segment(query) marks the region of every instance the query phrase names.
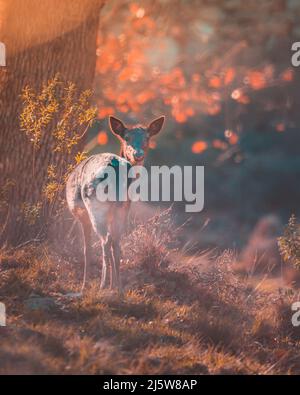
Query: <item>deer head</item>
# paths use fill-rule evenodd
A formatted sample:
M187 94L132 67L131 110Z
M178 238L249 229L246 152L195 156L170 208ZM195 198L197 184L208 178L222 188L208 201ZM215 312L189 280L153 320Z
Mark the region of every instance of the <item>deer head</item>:
M165 117L163 116L160 117L151 122L148 127L138 125L130 128L124 125L122 121L112 116L109 117L109 122L112 133L117 136L121 143L121 152L120 156L124 157L127 160L133 165L142 165L146 156L149 146L150 138L158 134L160 131L163 125Z

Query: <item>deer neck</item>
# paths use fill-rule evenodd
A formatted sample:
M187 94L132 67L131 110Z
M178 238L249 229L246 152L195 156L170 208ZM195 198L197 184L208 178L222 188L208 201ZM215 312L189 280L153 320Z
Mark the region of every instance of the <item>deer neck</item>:
M135 163L132 163L130 159L126 156L125 151L123 145L121 145L119 156L122 158L124 158L126 160L132 164L130 165L135 165ZM138 165L143 166L144 162L143 160L143 162Z
M123 145L121 145L120 152L119 156L122 158L126 159L127 160L128 160L124 152L124 148Z
M123 145L121 145L120 152L119 156L122 158L123 158L132 164L128 157L126 156L125 151Z

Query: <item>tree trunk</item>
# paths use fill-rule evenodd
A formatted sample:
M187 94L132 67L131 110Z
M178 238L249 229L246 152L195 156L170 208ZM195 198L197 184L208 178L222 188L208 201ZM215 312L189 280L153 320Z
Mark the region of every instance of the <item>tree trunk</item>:
M48 165L53 157L53 149L50 138L46 139L38 151L33 174L33 147L24 133L20 132L19 119L21 107L20 93L26 85L38 90L58 72L63 79L74 82L79 91L92 88L96 58L96 42L99 13L104 0L0 0L0 41L5 44L7 53L6 68L0 67L0 182L1 188L9 180L13 181L14 186L9 197L9 213L7 224L3 218L1 226L4 230L2 235L9 244L18 243L28 235L20 218L19 211L22 203L35 203L41 198L42 186L45 180Z

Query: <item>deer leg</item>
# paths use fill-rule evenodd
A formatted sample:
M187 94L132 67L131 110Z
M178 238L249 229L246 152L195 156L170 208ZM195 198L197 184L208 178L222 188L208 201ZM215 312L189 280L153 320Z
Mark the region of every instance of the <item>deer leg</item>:
M91 257L92 252L91 247L91 229L92 229L90 220L89 219L88 215L84 210L78 209L75 211L74 209L73 215L77 218L81 225L82 234L83 238L83 242L84 262L83 283L82 282L81 293L84 290L89 272L89 268Z
M103 289L107 288L109 280L109 275L110 267L112 259L111 248L111 236L108 229L108 210L109 206L99 202L94 198L85 198L84 202L87 209L92 226L95 232L99 237L101 241L102 251L102 270L100 288Z
M110 289L114 289L116 286L117 276L116 269L116 265L114 251L114 242L112 242L111 247L111 255L112 257L110 271L111 275L110 280Z
M116 211L115 213L115 217L111 224L112 246L112 250L114 270L113 271L114 275L111 286L113 288L118 288L119 292L121 291L120 268L121 253L121 249L120 245L121 237L125 232L128 219L128 211L129 206L127 205Z
M111 237L109 234L106 237L102 237L102 257L103 255L102 272L100 288L104 289L108 287L109 280L110 268L112 264L111 243Z
M112 284L111 283L112 288L113 288L117 287L120 292L121 288L120 271L120 258L121 254L120 243L120 238L113 240L112 245L113 260L114 266L114 276Z
M84 222L83 224L82 222L82 230L84 242L84 266L83 281L81 291L82 293L86 285L86 281L88 277L89 273L90 264L91 256L91 227L88 223Z

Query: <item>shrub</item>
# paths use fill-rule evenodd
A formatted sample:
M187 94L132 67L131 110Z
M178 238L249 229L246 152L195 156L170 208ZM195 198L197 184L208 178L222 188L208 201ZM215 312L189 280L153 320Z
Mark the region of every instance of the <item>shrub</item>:
M300 270L300 226L295 216L293 214L289 221L287 226L285 228L283 236L278 239L279 250L284 261L292 263L296 268Z

